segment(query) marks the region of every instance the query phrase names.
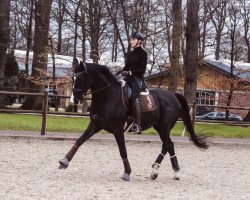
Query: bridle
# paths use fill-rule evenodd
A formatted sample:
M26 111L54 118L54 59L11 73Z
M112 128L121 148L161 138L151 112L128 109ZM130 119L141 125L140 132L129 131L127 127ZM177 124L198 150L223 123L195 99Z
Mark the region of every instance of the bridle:
M89 92L83 94L83 96L90 95L91 93L91 95L95 93L97 93L103 90L104 90L109 87L116 82L114 81L105 86L96 90L92 91L92 90ZM77 77L83 74L86 74L87 81L90 86L91 84L89 83L91 83L87 75L87 69L85 65L85 71L80 72L74 75ZM74 91L83 92L83 90L79 89L74 89Z

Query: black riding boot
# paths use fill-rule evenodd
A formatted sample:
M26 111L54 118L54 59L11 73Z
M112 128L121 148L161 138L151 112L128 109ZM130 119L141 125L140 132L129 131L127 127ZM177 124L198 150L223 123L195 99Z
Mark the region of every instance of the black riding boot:
M141 134L141 114L140 110L139 99L136 99L132 104L132 113L134 118L134 122L131 128L131 131L137 134Z

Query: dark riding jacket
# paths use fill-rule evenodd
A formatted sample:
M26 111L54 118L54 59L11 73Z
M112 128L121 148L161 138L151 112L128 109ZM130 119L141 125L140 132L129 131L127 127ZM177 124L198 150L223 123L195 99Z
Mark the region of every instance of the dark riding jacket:
M125 66L122 71L131 71L131 75L127 75L125 79L129 85L132 89L132 94L131 101L134 102L140 95L140 93L143 87L145 87L144 79L144 75L146 70L147 60L147 52L140 46L129 52L128 57Z
M127 60L125 66L122 71L131 71L132 75L140 77L144 77L143 76L146 70L147 60L147 52L140 46L129 52Z

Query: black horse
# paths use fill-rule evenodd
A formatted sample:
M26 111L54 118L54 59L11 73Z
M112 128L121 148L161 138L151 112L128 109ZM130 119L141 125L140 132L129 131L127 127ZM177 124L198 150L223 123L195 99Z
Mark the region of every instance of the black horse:
M84 65L82 62L76 67L76 72L79 72L75 80L73 92L74 98L80 100L84 94L86 94L88 90L91 90L92 96L92 103L90 109L90 122L87 129L85 131L79 138L64 158L59 161L60 165L59 168L66 168L80 146L88 139L96 133L103 129L111 133L113 133L119 148L120 153L124 166L124 173L121 178L126 181L130 181L131 170L127 155L124 136L124 129L129 115L126 110L122 102L122 96L120 84L116 77L111 73L107 67L95 64L88 64ZM142 131L152 127L158 132L163 143L161 152L152 166L153 172L152 170L151 179L156 179L158 175L158 170L163 159L167 152L169 153L172 166L175 173L174 179L179 179L177 172L179 171L179 167L172 140L170 138L170 132L179 117L181 116L191 139L197 147L206 149L208 147L204 137L198 136L196 135L191 122L188 105L185 99L181 94L173 93L158 88L149 90L154 99L156 106L156 110L151 112L146 112L142 113L141 126L142 124Z

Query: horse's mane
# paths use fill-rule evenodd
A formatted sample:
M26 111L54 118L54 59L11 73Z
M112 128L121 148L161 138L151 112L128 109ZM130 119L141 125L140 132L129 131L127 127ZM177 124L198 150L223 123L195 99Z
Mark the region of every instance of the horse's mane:
M117 79L111 72L108 68L107 66L103 65L96 64L92 63L86 63L87 71L90 72L96 73L100 73L107 77L110 81L115 81L115 82L119 81Z

